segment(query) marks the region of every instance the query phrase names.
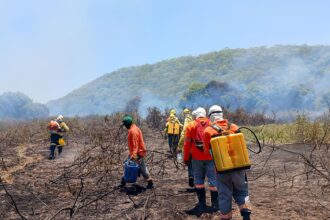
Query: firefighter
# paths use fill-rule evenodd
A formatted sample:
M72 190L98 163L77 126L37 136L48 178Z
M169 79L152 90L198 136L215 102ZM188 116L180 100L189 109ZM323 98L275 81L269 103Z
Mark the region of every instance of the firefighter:
M244 220L249 220L250 218L251 210L249 206L249 199L248 186L246 174L245 170L236 170L232 171L228 171L224 173L217 173L217 186L219 193L219 206L221 214L221 220L225 220L232 219L232 196L240 208L240 212ZM223 113L221 107L217 105L212 105L209 110L208 115L212 123L221 128L222 131L225 131L231 134L238 132L238 126L234 124L223 118ZM210 151L210 141L212 137L220 133L212 127L210 126L205 129L203 137L204 147L204 152L207 153Z
M154 185L151 177L147 167L145 163L145 157L147 152L143 138L142 132L134 122L132 116L128 115L125 115L122 120L123 124L128 130L128 141L129 155L129 159L139 164L141 174L147 182L147 189L151 189L154 188ZM120 187L124 188L126 186L126 182L123 176L122 178L120 186Z
M181 133L179 142L178 146L179 152L180 154L182 152L183 148L184 141L186 128L188 124L192 121L193 121L191 114L189 109L185 108L183 112L184 116L184 123L183 128ZM190 162L188 166L188 184L190 187L194 187L194 178L193 174L192 163ZM190 159L191 162L191 153L189 157Z
M190 153L192 157L192 163L194 178L195 189L198 199L198 203L195 207L191 209L186 211L187 214L194 215L200 217L203 213L208 212L214 212L218 211L218 194L216 186L216 176L214 164L210 153L204 153L203 146L203 138L202 136L205 129L210 125L210 121L206 117L206 112L204 108L198 107L194 112L196 119L188 124L186 130L184 144L184 161L187 166L190 164ZM208 184L211 195L211 201L212 205L210 209L206 206L206 193L204 183L206 176L208 179Z
M170 120L170 116L173 115L176 117L176 110L175 109L171 109L169 113L169 115L166 119L166 123L167 122Z
M65 142L63 138L64 133L68 132L69 130L69 128L63 120L65 118L61 115L60 115L54 120L53 120L49 123L48 128L50 132L50 153L49 160L54 160L55 158L55 152L56 146L58 149L58 155L60 156L61 152L62 154L63 147L65 144Z
M171 109L170 112L170 114L174 114L176 117L176 110L175 109Z
M178 143L179 141L180 131L183 126L175 115L176 114L171 113L169 117L165 126L164 133L165 133L164 135L165 139L168 138L168 142L170 151L174 156L176 156Z

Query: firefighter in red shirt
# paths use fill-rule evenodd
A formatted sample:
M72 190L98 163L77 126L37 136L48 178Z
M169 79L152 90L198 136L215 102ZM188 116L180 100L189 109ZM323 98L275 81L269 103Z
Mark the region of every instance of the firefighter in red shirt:
M238 204L243 220L250 220L250 216L251 212L249 205L249 200L248 185L245 170L234 170L223 173L216 173L217 182L217 186L219 193L219 206L221 214L221 220L227 220L232 219L232 196L237 204ZM215 105L210 107L208 114L211 121L213 125L219 128L223 131L229 131L230 135L238 132L238 126L234 124L223 118L222 107ZM210 126L204 130L203 138L204 148L205 153L208 153L210 150L210 141L212 137L220 133L212 127Z
M130 159L138 163L140 167L140 171L142 175L147 182L147 188L150 189L154 188L153 182L152 180L144 159L147 151L145 146L141 130L139 129L135 123L133 123L133 118L129 115L125 115L122 120L123 124L128 130L128 141L129 155L129 159ZM124 179L124 177L122 177L121 185L119 186L124 187L125 187L126 183Z
M192 209L185 212L188 214L195 215L199 217L205 212L214 212L218 211L218 194L216 186L216 174L214 165L212 157L208 152L204 154L203 145L203 139L202 135L206 127L210 126L210 121L206 117L206 112L204 108L198 107L194 112L196 116L196 119L188 124L186 129L184 145L184 160L186 165L189 165L189 155L191 154L192 159L192 163L194 178L195 190L197 194L198 200L198 204ZM211 199L212 205L210 209L206 205L206 195L204 183L206 175L208 179L209 188L211 195Z

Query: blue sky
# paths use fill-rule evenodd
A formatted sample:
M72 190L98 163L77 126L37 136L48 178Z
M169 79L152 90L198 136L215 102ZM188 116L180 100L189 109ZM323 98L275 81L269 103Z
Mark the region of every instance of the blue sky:
M258 46L270 46L280 44L289 44L330 45L329 13L330 1L326 0L176 0L60 0L53 1L49 0L0 0L0 94L6 91L20 91L28 95L35 101L45 103L50 100L59 98L104 74L109 73L119 68L135 65L149 64L166 59L189 55L196 55L226 48L246 48Z

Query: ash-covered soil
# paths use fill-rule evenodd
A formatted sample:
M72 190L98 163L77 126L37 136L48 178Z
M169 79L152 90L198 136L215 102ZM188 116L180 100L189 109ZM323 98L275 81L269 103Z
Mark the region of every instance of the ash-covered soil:
M77 144L69 144L64 149L62 156L53 161L48 160L48 143L40 145L32 144L26 144L4 152L7 167L1 169L1 177L7 190L16 204L19 212L24 217L20 217L3 187L0 188L0 219L69 219L70 215L74 219L198 219L197 217L187 215L184 211L193 207L198 200L194 193L185 192L187 185L187 169L181 164L177 164L168 154L167 142L156 132L143 128L147 148L154 152L149 153L147 163L154 179L155 189L142 191L137 195L127 195L135 192L126 193L116 188L120 181L120 177L122 173L121 164L116 164L118 171L102 171L103 178L98 178L95 174L100 172L96 166L86 165L85 169L95 169L84 176L80 176L75 179L73 174L78 168L89 163L87 155L85 160L75 161L83 151L84 146ZM260 155L250 154L254 164L248 172L250 195L252 210L252 219L330 219L330 190L321 188L322 181L310 173L309 177L305 174L306 168L297 154L288 151L304 153L310 150L311 146L297 144L281 146L279 148L265 147ZM204 214L200 219L219 219L219 214ZM238 208L233 204L234 219L240 219ZM147 186L142 177L138 179L138 185L142 187ZM122 162L127 152L122 152L121 159ZM210 205L210 196L207 192L207 200ZM108 158L108 162L113 160L115 158Z

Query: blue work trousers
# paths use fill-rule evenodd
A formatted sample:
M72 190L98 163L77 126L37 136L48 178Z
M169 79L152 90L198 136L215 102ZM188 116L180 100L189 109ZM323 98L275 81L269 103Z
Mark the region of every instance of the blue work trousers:
M55 134L51 134L50 139L50 157L54 159L55 157L55 150L57 145L58 149L58 154L60 155L62 153L62 149L63 149L61 145L59 145L59 139L63 137L62 136L58 134L54 133Z
M168 142L171 153L176 154L177 149L179 140L179 135L177 134L168 134Z
M217 185L216 177L216 173L214 164L213 160L196 160L192 159L192 163L194 176L194 180L195 186L198 185L204 185L205 179L206 176L208 179L209 188L210 187L216 187Z
M239 207L249 202L248 184L246 176L246 172L244 170L240 170L238 171L232 171L225 173L218 173L217 176L217 183L219 206L221 213L225 214L231 212L232 210L232 196Z

